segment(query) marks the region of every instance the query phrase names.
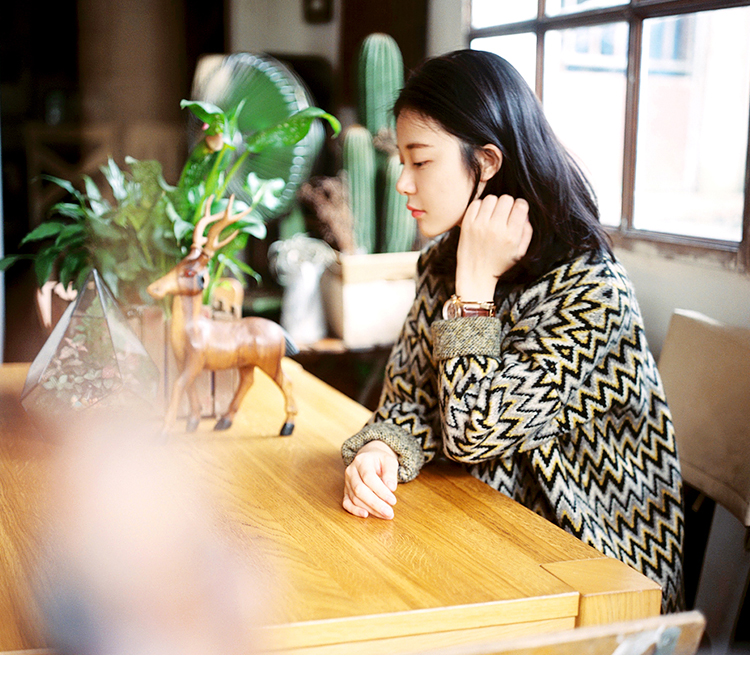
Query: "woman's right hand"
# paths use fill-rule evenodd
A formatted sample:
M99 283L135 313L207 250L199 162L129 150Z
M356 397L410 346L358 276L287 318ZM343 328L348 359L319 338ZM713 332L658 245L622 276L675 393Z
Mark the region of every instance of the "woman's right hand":
M375 440L367 443L359 451L352 462L346 469L345 474L343 508L353 515L364 518L370 515L384 519L392 519L394 515L392 506L396 503L395 491L398 484L398 458L395 452L383 442Z
M457 253L456 293L465 300L482 302L493 300L495 288L498 278L521 260L526 253L534 231L529 220L529 205L526 200L505 195L499 196L489 195L471 202L465 213L462 221Z

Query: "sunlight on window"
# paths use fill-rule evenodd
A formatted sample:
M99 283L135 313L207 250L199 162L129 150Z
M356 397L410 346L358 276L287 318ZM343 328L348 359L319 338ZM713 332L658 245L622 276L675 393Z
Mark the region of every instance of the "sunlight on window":
M475 39L471 41L471 48L490 52L500 55L513 65L525 79L533 90L535 86L536 70L536 35L532 33L522 33L509 35Z
M641 85L639 107L634 214L633 228L737 242L742 238L743 195L747 147L748 123L747 113L750 100L750 8L744 7L648 20L644 21Z
M548 16L554 16L562 14L568 14L581 12L589 10L628 4L628 0L547 0L545 7L545 11Z
M545 71L543 95L544 108L551 125L563 143L580 165L595 190L599 204L602 222L608 226L619 226L621 219L622 181L628 28L626 23L617 23L547 32L545 46Z
M472 0L471 7L471 24L473 28L482 28L490 26L508 24L537 18L537 0Z

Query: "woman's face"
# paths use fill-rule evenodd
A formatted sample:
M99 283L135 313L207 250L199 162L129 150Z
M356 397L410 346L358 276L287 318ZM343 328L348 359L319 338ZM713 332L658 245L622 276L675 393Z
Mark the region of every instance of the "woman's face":
M408 198L408 208L417 221L420 231L425 237L433 238L449 230L461 222L474 188L474 180L468 171L464 162L460 140L443 129L437 122L408 110L400 114L397 121L398 150L404 167L396 186L398 191ZM480 182L480 193L483 186Z

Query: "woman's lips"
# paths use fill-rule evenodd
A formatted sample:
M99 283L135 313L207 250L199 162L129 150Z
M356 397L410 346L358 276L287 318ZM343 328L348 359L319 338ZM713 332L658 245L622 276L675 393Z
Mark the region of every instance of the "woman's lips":
M407 205L407 210L409 210L414 218L417 219L421 217L425 214L425 211L414 208L411 206Z

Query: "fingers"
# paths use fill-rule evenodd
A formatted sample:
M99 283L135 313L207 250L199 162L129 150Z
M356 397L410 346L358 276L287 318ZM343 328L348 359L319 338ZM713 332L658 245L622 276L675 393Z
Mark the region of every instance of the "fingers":
M384 519L392 519L394 515L392 507L396 502L396 497L393 492L397 488L398 460L394 453L386 456L361 454L346 468L343 507L350 513L360 517L366 517L371 515Z
M526 200L519 198L514 201L510 209L507 219L509 238L512 244L515 244L515 253L514 260L517 262L525 255L531 240L533 232L529 219L529 205Z
M345 502L344 507L348 510L347 504L358 511L353 513L365 517L371 514L377 517L385 519L392 519L394 515L392 507L396 502L396 498L390 490L385 486L380 478L370 473L361 474L357 468L350 466L347 470L345 478L345 492L344 496Z

